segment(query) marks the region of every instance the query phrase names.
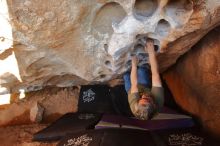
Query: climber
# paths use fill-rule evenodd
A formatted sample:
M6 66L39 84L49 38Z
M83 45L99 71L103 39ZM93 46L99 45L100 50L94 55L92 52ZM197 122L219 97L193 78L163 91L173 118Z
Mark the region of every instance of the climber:
M138 62L138 60L136 56L132 56L131 70L130 72L126 72L123 77L125 85L125 90L127 91L128 97L128 101L131 111L136 118L144 120L151 119L156 113L160 111L163 106L164 100L164 89L163 89L161 80L159 75L158 66L157 62L156 55L154 48L153 40L149 39L148 39L144 49L149 56L150 70L151 68L152 77L150 77L149 69L146 67L139 67L137 66ZM151 85L152 83L152 87L151 89Z

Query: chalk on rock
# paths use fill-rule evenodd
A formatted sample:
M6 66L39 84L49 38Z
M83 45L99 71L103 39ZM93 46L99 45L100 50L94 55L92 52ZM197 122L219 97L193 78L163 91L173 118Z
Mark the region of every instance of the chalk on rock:
M41 106L37 101L31 109L30 112L30 120L33 122L37 122L37 123L41 122L43 117L44 108L45 107Z

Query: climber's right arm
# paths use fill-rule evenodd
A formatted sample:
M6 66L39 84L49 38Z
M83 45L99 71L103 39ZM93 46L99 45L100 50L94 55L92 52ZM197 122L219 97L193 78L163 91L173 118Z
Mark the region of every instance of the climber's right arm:
M130 77L131 81L131 93L137 93L138 92L138 88L137 73L137 58L138 57L134 56L132 58L132 64Z
M161 79L159 73L158 65L156 55L154 48L153 40L148 39L145 47L145 51L149 54L149 60L151 68L152 76L152 86L157 87L162 87L162 84Z

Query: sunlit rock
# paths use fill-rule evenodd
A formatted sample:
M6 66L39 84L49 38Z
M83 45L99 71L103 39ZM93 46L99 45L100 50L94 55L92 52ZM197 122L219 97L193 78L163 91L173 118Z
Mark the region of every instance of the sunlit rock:
M1 67L0 76L0 88L6 88L8 92L17 92L21 90L30 91L42 89L45 86L56 85L54 86L63 87L89 83L104 82L116 77L130 68L130 58L131 54L137 54L140 58L140 64L143 64L149 60L143 49L143 38L150 38L154 40L155 47L158 53L159 66L161 72L165 70L170 66L174 64L179 57L186 52L211 29L220 23L220 0L203 0L199 1L189 0L114 0L110 1L106 0L55 0L37 0L3 0L5 8L4 14L8 12L7 17L0 15L2 21L7 19L7 25L1 25L1 30L5 27L10 27L12 38L7 37L11 35L1 33L0 40L2 44L8 41L13 42L12 46L6 47L0 51L0 63ZM15 66L2 67L7 65L7 58L14 53L16 60ZM11 71L11 68L18 69L18 75Z
M71 112L76 112L78 107L77 106L78 102L79 90L76 88L71 87L67 88L48 88L38 91L32 92L28 94L25 95L25 98L21 99L20 99L18 94L13 95L13 94L9 95L5 94L4 97L9 97L9 101L13 96L18 96L17 98L13 97L19 100L13 102L8 105L2 106L0 106L0 127L4 126L13 125L17 125L34 123L39 122L50 122L55 120L64 114ZM1 102L1 98L3 98L1 94L0 98L0 102Z
M33 122L37 122L38 123L42 121L43 117L44 107L43 107L38 103L36 102L30 110L30 120Z

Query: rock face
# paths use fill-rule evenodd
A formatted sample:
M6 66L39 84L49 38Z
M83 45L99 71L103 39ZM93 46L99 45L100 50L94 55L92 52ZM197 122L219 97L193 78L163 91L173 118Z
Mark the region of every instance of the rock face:
M40 122L42 119L42 122L49 122L53 121L57 119L63 115L70 112L76 112L78 108L77 105L78 104L79 90L78 88L69 87L67 88L46 88L39 91L36 91L28 93L25 98L16 102L12 103L6 107L2 108L0 105L0 127L5 126L12 125L31 124L29 123Z
M220 119L220 106L219 102L220 98L220 45L220 27L218 27L213 30L184 56L185 57L181 58L173 68L164 74L165 79L173 94L177 103L185 110L191 113L200 119L205 128L211 131L212 133L220 135L220 127L219 123Z
M42 121L43 117L44 107L42 107L37 101L33 106L30 111L30 119L33 123L34 122L40 123Z
M0 39L0 65L1 69L0 74L0 94L4 94L10 92L17 92L20 90L29 91L38 90L47 85L55 85L61 87L98 82L107 81L126 71L130 66L130 58L131 54L138 54L141 64L148 60L147 55L143 51L143 38L149 38L153 39L158 52L159 63L161 72L165 70L171 65L175 63L179 56L186 52L211 29L220 23L220 1L218 0L158 0L46 0L2 0L0 3L0 18L1 22Z

